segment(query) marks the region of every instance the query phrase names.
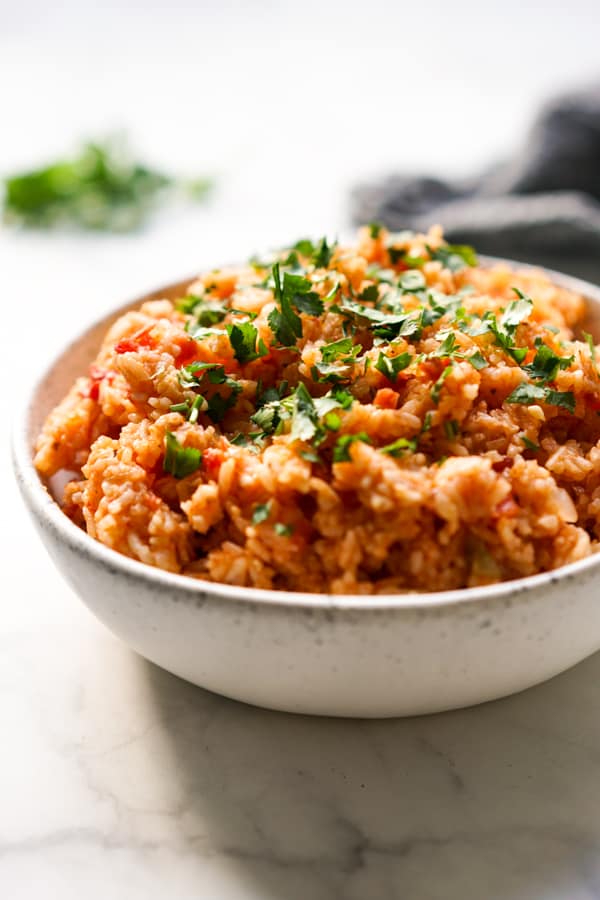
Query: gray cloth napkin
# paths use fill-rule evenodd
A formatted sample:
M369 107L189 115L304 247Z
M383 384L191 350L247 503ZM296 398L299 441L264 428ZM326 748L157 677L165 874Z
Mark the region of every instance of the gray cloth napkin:
M508 161L470 180L450 182L424 176L393 175L375 184L360 185L352 193L352 215L355 223L380 221L393 230L426 230L432 223L442 223L448 241L473 244L479 252L533 262L600 282L600 83L589 88L567 94L549 103L541 112L533 126L521 151Z

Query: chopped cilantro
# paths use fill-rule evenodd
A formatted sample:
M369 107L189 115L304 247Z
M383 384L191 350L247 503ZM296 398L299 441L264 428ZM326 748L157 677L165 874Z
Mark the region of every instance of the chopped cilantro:
M345 356L353 351L353 343L352 338L346 337L325 345L320 348L323 362L329 363L342 356ZM361 348L359 347L359 353Z
M523 380L507 397L507 402L525 405L533 404L540 400L544 400L546 396L546 392L544 388L533 385Z
M374 367L392 382L395 382L399 373L410 365L412 358L410 352L405 352L393 357L387 356L380 352Z
M450 331L444 335L442 342L436 351L430 354L431 357L435 357L442 358L451 357L454 355L456 348L456 337L454 332ZM439 332L438 334L438 340L439 338Z
M438 404L442 387L445 381L450 374L453 368L453 364L451 362L443 371L435 383L430 393L431 398L436 405Z
M444 431L446 436L448 440L454 440L457 436L459 432L459 423L455 420L446 420L444 423Z
M441 262L444 268L448 268L451 272L456 272L466 267L472 267L477 266L478 262L477 255L474 249L467 245L446 245L435 249L428 246L427 249L430 255L431 259Z
M334 463L351 461L351 457L349 451L350 445L358 441L364 442L370 444L372 443L370 437L364 431L359 433L342 435L337 441L333 451L333 459Z
M318 426L318 416L314 402L305 385L300 382L293 396L292 413L292 426L290 434L293 440L309 441L317 434Z
M342 409L347 409L351 407L355 399L351 393L341 388L335 388L331 390L331 395Z
M170 411L179 413L185 417L189 421L193 424L197 421L199 413L206 404L206 402L201 395L197 395L191 403L187 401L177 404L175 404L170 407Z
M255 508L252 515L252 523L256 525L261 523L265 521L269 518L270 513L269 504L258 504Z
M191 447L187 448L182 446L173 433L167 431L165 435L165 454L163 462L163 467L164 471L178 479L184 478L196 471L200 466L202 458L202 451Z
M313 256L315 249L313 242L309 239L299 239L294 246L294 250L295 250L303 256L309 258Z
M274 297L279 306L270 313L268 319L269 324L278 341L285 346L293 346L302 335L302 321L295 310L315 316L321 315L324 309L323 301L316 292L311 290L312 286L311 281L302 276L284 272L282 283L279 263L275 263L272 269L272 273L274 284Z
M227 325L227 331L231 345L233 349L236 360L242 364L250 362L266 355L268 351L263 341L259 338L257 347L258 330L249 322L244 323Z
M557 406L565 409L572 414L574 413L576 403L574 394L569 391L565 392L546 389L546 402L551 405Z
M295 344L298 338L302 337L302 322L300 318L294 311L290 302L289 293L283 290L280 275L280 264L275 262L272 271L275 286L274 291L275 300L279 303L279 307L272 310L268 317L268 323L278 341L285 346L291 346ZM284 283L287 274L284 272Z
M359 299L364 303L371 303L376 304L379 298L379 286L376 284L371 284L364 289L359 296Z
M560 357L554 353L554 351L539 339L536 339L535 345L537 350L534 360L529 364L522 367L534 380L538 380L545 384L555 379L558 371L568 368L573 361L574 357Z
M401 275L398 281L398 286L404 293L412 293L424 289L426 285L424 274L418 270L408 270Z
M313 262L316 268L327 268L330 263L335 245L329 246L326 237L321 238L316 247L313 256Z
M301 458L312 463L322 464L322 461L318 454L313 450L302 450L300 453Z
M383 227L381 223L377 222L371 222L368 226L370 237L376 240L379 236Z
M566 392L556 391L549 388L530 384L526 382L521 382L512 392L507 398L507 402L521 404L525 405L534 403L540 400L548 404L564 408L572 414L574 412L576 403L573 392Z
M324 424L327 429L331 431L338 431L341 425L341 420L338 414L334 412L330 412L325 415L324 420Z
M183 311L190 314L193 318L188 324L187 329L193 336L196 329L210 327L222 321L228 313L227 307L217 298L195 297L190 296L178 302L186 305L182 310ZM195 303L190 302L195 299Z
M291 525L279 522L276 522L273 527L275 533L279 536L288 537L292 535L294 529Z
M466 357L466 359L476 370L480 370L488 366L488 362L483 356L480 351L476 351Z
M401 456L406 451L416 452L417 446L417 441L401 437L386 446L379 448L381 452L396 457Z
M533 452L538 452L540 449L539 445L534 442L528 438L525 434L522 433L518 435L525 448Z
M517 288L513 288L519 299L511 302L499 319L490 311L485 313L482 320L482 325L493 334L496 341L504 350L511 357L518 363L522 363L528 351L528 347L518 347L514 345L515 334L518 326L530 313L533 305L532 300ZM469 328L469 334L484 333L480 331L476 332Z

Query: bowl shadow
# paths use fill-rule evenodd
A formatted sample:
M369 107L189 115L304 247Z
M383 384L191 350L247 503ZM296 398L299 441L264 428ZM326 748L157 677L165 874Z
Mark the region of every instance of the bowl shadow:
M185 803L180 811L180 826L189 850L209 844L213 853L224 858L246 889L239 896L284 900L483 900L514 900L533 897L591 897L600 891L600 717L595 716L600 702L600 653L565 674L511 698L460 711L410 719L380 720L343 720L288 715L245 706L191 686L148 663L141 662L150 700L161 722Z

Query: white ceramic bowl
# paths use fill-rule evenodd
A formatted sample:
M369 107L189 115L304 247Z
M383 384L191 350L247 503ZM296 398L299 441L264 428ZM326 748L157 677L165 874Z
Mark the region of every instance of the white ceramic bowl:
M125 310L147 299L181 296L189 282L182 282L130 303L95 324L65 350L34 387L15 430L13 445L15 471L23 494L42 539L60 571L96 616L136 651L163 668L205 688L253 704L293 712L341 716L376 717L426 713L479 703L529 687L562 671L600 648L600 554L548 573L486 587L440 593L381 596L335 596L243 589L199 581L161 571L127 558L93 540L66 517L32 466L32 445L48 412L63 396L76 376L86 371L109 324ZM588 328L600 335L600 288L551 272L553 280L585 294L589 302Z

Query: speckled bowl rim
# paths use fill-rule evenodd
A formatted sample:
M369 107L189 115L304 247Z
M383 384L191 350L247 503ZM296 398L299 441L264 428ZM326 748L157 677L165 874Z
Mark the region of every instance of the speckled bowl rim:
M244 600L253 604L284 607L361 610L370 611L395 609L409 611L515 598L561 581L567 582L578 575L597 569L600 573L600 552L551 571L491 585L437 592L384 594L341 594L297 592L231 586L223 583L205 581L159 569L125 556L93 539L66 516L34 468L29 433L29 423L38 391L58 360L89 333L127 311L150 299L156 299L179 288L183 291L197 276L171 283L117 307L97 319L74 338L49 363L43 373L28 390L13 422L11 448L14 468L17 480L32 513L44 525L57 533L72 550L83 556L92 556L113 570L154 586L158 584L194 601L201 595L209 594L224 601L239 603ZM600 321L600 287L583 280L543 267L503 258L480 256L480 264L487 266L505 264L513 268L543 272L557 284L582 294L598 306Z

